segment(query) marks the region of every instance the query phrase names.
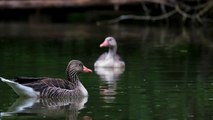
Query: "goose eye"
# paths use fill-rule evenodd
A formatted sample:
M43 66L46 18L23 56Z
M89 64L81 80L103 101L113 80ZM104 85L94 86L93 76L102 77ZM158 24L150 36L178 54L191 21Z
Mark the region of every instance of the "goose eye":
M82 65L78 64L79 67Z

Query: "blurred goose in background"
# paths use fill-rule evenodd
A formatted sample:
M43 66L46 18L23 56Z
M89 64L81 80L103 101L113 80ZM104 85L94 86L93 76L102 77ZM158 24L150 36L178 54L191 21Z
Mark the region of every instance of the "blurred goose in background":
M124 67L120 68L113 68L99 67L95 67L95 71L97 75L99 75L102 81L111 82L119 80L121 78L119 78L121 74L125 71L125 68Z
M96 67L125 67L125 65L124 61L122 61L121 57L116 53L117 51L117 44L115 38L111 37L107 37L101 45L100 43L100 47L109 47L109 48L108 52L102 54L97 60L94 65Z
M5 78L0 77L1 81L5 82L6 83L11 87L12 87L15 92L20 96L29 97L75 97L88 96L88 93L86 89L82 84L79 79L77 75L77 73L82 72L91 72L93 71L84 66L82 62L78 60L71 60L68 64L66 71L67 73L67 80L65 80L58 78L50 78L46 77L40 78L29 78L31 77L18 78L14 81L5 79Z

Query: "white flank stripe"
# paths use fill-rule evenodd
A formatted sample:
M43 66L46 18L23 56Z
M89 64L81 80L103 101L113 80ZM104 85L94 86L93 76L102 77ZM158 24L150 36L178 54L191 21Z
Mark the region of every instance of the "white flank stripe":
M12 87L15 92L20 96L27 97L38 97L38 93L31 88L27 86L25 86L16 82L10 80L0 77L1 81L6 83L11 87Z

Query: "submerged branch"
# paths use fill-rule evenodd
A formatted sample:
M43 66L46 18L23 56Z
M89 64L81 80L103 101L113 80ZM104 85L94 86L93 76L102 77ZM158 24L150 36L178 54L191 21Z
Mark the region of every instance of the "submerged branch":
M105 23L111 24L121 22L119 21L128 20L139 20L154 21L167 19L177 13L182 16L182 18L184 23L186 19L196 20L201 23L202 23L202 16L206 13L210 11L210 10L213 6L213 1L208 1L204 3L193 6L188 5L183 2L177 2L169 3L165 1L153 0L143 0L143 2L141 2L142 6L142 10L143 9L145 13L144 14L146 15L132 15L134 14L126 15L121 15L120 17L106 21L98 22L98 24ZM149 8L144 4L146 2L155 4L159 4L162 12L160 15L156 16L151 15ZM168 11L165 7L169 8L169 10Z
M146 16L132 15L123 15L117 18L107 21L105 22L111 24L119 22L125 20L129 19L140 20L148 20L155 21L164 19L169 17L176 13L176 12L177 11L173 10L169 12L159 16Z
M210 10L213 6L213 1L211 1L207 3L205 7L204 6L202 10L198 12L198 16L200 16L204 14Z

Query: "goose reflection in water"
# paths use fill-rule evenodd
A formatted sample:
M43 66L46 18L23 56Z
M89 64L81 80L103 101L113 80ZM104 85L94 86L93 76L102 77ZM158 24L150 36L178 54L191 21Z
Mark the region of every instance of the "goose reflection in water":
M12 105L8 110L7 112L1 112L0 115L1 116L0 118L7 116L33 116L52 117L60 117L65 115L66 119L67 120L78 120L78 116L79 110L81 110L86 106L84 106L88 99L88 97L79 97L77 98L34 98L18 98ZM84 116L82 119L92 120L92 118L88 116Z
M120 78L120 76L125 70L125 68L123 67L113 67L115 68L109 67L95 67L95 71L100 77L102 81L102 84L100 86L100 93L102 96L102 97L106 103L112 103L114 101L115 97L116 93L117 95L116 89L117 91L117 82Z

